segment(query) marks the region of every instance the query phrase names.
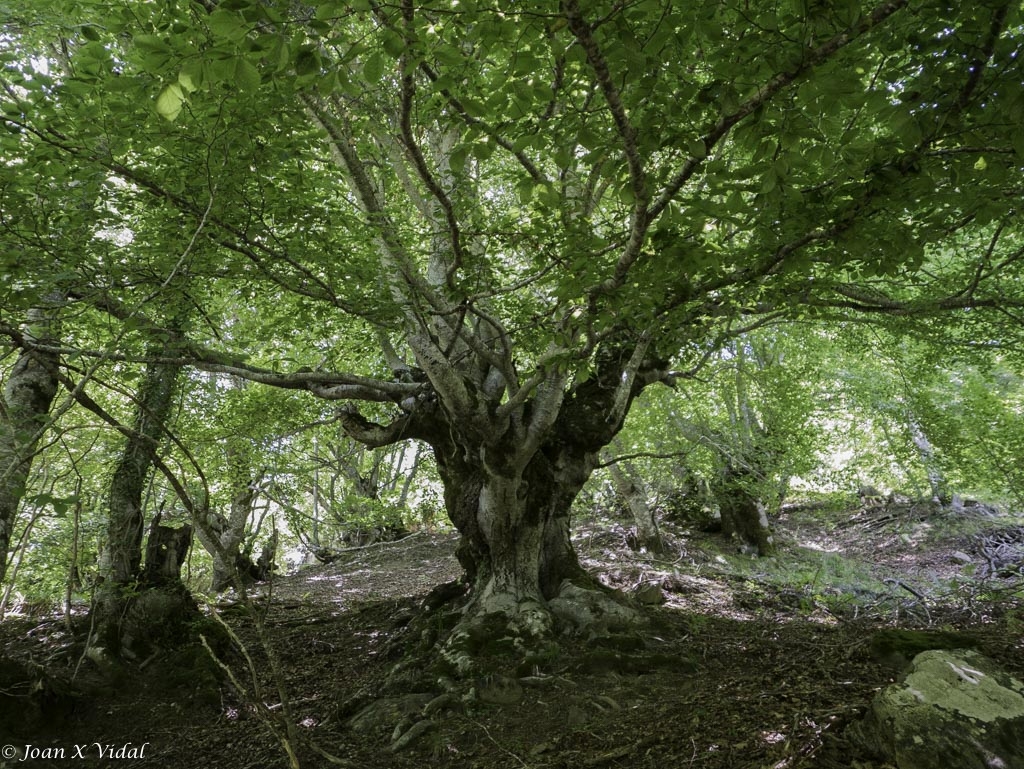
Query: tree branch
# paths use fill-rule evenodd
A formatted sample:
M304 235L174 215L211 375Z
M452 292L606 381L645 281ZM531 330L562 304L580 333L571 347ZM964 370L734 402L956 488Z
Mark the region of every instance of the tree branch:
M371 449L393 444L405 438L415 437L407 434L413 417L409 414L404 415L387 425L382 425L371 421L362 416L354 407L338 409L338 420L347 435Z
M406 47L403 53L400 65L403 73L402 80L400 126L403 142L417 172L426 187L443 210L452 252L452 263L446 268L446 277L449 287L453 287L454 275L462 265L464 257L461 232L451 200L431 172L413 134L412 121L413 104L416 91L413 68L409 60L409 51L413 35L414 6L411 0L402 0L402 9Z
M583 49L590 65L594 71L620 138L627 163L634 202L629 231L629 238L617 262L612 276L600 285L599 292L612 292L624 283L627 273L640 256L650 219L648 209L650 195L647 185L647 175L637 142L637 133L627 114L618 89L599 45L593 34L590 26L583 17L578 0L564 0L563 7L569 28Z
M507 151L514 157L533 180L539 184L546 182L547 178L522 150L516 150L513 143L500 134L495 128L486 122L470 115L461 101L447 89L442 89L441 93L467 126L478 128L498 145ZM420 68L432 82L436 82L440 76L427 63L421 62Z

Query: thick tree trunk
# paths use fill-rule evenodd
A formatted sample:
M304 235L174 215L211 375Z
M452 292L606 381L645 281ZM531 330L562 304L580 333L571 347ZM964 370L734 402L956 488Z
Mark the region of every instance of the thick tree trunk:
M737 540L742 551L760 556L766 556L772 554L775 548L766 508L762 500L756 497L748 488L749 472L730 468L725 471L721 489L717 496L721 513L722 529L724 534Z
M463 536L457 552L471 585L470 601L463 612L468 623L500 612L508 617L516 633L538 639L550 635L556 617L580 629L591 623L602 623L604 627L637 622L638 615L616 599L581 567L570 537L571 505L595 466L595 455L551 448L538 452L520 474L503 473L466 462L463 452L441 458L439 465L444 482L449 515Z
M159 514L151 525L146 545L146 559L142 579L144 584L150 588L180 582L180 573L192 541L192 527L188 525L177 528L159 525Z
M16 518L31 469L33 456L58 388L57 373L58 355L34 350L22 350L4 383L0 408L0 583L3 583L7 568L8 554ZM52 321L43 310L33 310L30 314L31 334L40 339L48 339L52 332Z
M489 362L479 390L437 366L436 352L425 348L422 361L434 371L439 398L426 393L401 404L405 414L388 425L375 424L350 408L339 413L345 432L370 447L412 438L431 445L444 487L447 513L462 536L456 552L471 590L458 622L442 646L442 657L460 675L472 672L481 636L512 644L517 650L551 643L556 623L583 632L602 632L638 624L642 617L624 596L604 587L581 567L570 536L571 506L596 465L598 454L620 430L630 402L648 384L664 376L658 360L644 361L645 343L602 346L594 374L565 393L566 379L552 366L536 382L502 405L502 389Z

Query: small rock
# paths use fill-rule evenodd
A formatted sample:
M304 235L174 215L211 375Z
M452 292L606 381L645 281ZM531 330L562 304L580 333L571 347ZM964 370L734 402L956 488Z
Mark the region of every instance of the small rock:
M556 747L556 743L551 741L547 741L535 745L530 749L529 753L532 757L536 757L552 750Z
M974 559L969 555L961 551L954 551L950 556L952 560L965 564L969 564L974 562Z
M566 711L567 723L570 728L578 728L583 726L591 719L591 714L586 710L576 705L570 705Z
M659 605L665 601L661 586L656 583L643 583L633 590L633 597L640 603L644 605Z

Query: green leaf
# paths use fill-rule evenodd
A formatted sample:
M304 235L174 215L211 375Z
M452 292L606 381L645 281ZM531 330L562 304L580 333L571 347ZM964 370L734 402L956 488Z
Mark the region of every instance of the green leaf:
M465 166L469 151L469 145L465 144L461 144L452 150L449 156L449 166L454 173L461 174L465 171Z
M178 74L178 81L184 93L190 94L196 91L197 89L193 75L183 70Z
M235 71L235 82L239 89L246 92L253 92L258 90L261 80L258 69L250 62L246 59L241 57L237 59Z
M363 62L363 74L366 80L373 82L379 81L384 73L385 67L385 61L383 56L378 52L374 52Z
M283 40L277 53L277 59L276 72L278 73L285 72L291 63L291 50L289 44Z
M173 121L177 118L181 111L185 98L182 87L179 83L173 83L165 86L157 97L156 104L156 111L163 117L169 121Z
M385 51L393 57L398 58L405 52L406 48L405 42L401 36L389 30L385 32L382 43Z
M531 178L524 178L517 183L516 188L521 204L528 204L532 199L536 186L536 182Z
M250 25L240 16L227 10L217 9L207 19L207 26L214 36L237 42L246 36L250 29Z
M165 40L155 35L138 35L133 38L134 46L141 51L149 53L153 52L170 53L171 49Z
M448 45L440 45L434 51L434 55L439 62L447 66L454 67L460 66L465 62L465 58L461 51L454 46Z
M472 152L473 156L481 160L485 160L491 157L495 150L495 144L485 139L477 142L472 147Z
M917 147L921 142L923 137L923 133L920 125L915 115L906 112L897 122L895 126L896 133L903 141L906 147Z
M328 2L318 6L315 15L316 19L322 21L327 21L334 20L341 17L344 12L344 8L342 4L332 2Z
M321 60L318 52L314 49L308 46L304 46L297 54L295 65L296 73L300 76L308 75L316 73L320 71Z
M587 126L583 126L578 133L577 140L578 144L589 150L593 150L601 145L601 137L595 132Z
M225 57L223 58L216 58L208 61L204 73L206 78L213 83L218 83L231 82L235 79L236 64L233 57Z

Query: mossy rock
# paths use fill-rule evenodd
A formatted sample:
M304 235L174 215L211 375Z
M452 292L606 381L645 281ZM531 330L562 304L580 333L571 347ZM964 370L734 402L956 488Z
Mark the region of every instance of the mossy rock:
M156 587L147 587L134 593L114 594L102 602L98 619L98 645L112 653L132 661L143 661L156 652L195 642L193 630L196 623L202 616L192 595L180 583Z
M940 765L945 769L974 769L978 767L1002 767L1016 769L1024 768L1024 685L992 661L972 650L927 650L915 657L905 679L884 689L876 695L862 720L851 725L844 736L872 757L903 769L932 769Z
M492 674L480 678L473 684L477 699L483 703L501 706L511 706L520 703L524 696L524 690L517 678L498 674Z
M227 677L225 672L204 646L193 644L175 650L158 662L148 671L147 680L154 689L176 694L181 693L189 697L195 705L202 707L219 708L221 701L221 688Z
M189 638L196 639L204 638L214 654L221 656L229 654L234 647L228 629L220 622L210 617L199 617L191 623L188 633Z

